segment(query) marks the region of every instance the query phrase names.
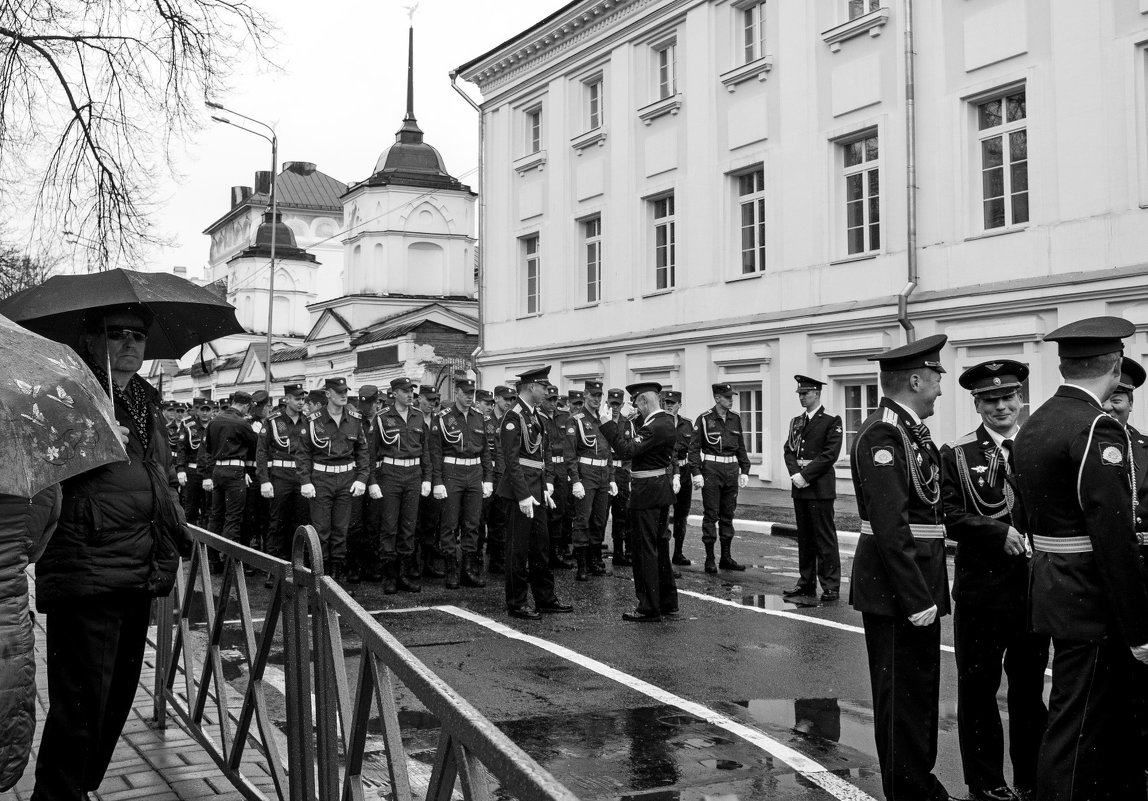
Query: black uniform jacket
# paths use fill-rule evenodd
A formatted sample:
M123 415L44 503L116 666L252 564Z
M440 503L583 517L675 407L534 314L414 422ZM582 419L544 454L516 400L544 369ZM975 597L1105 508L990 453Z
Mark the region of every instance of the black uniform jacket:
M636 510L659 508L671 505L675 499L672 484L672 477L677 471L674 462L674 451L677 444L677 434L673 418L662 410L658 410L645 419L632 438L627 435L627 429L631 428L629 421L607 421L601 427L602 434L609 439L618 457L632 461L631 491L628 508ZM644 475L653 471L658 475Z
M1129 425L1127 431L1131 444L1136 476L1135 480L1137 503L1135 526L1137 532L1148 532L1148 438L1134 427Z
M585 478L595 478L599 474L587 471L579 459L584 457L608 462L605 474L606 482L613 481L614 463L611 457L612 453L609 441L606 437L600 435L601 422L597 416L587 409L571 414L566 423L565 434L567 442L564 454L566 467L571 483L585 482Z
M1105 414L1094 398L1078 387L1064 385L1027 420L1013 446L1018 486L1023 499L1030 535L1055 538L1087 536L1094 550L1082 553L1050 553L1036 549L1031 568L1032 629L1068 640L1094 642L1112 639L1130 645L1148 644L1148 600L1134 527L1134 477L1130 468L1128 433L1117 421Z
M370 472L370 452L367 433L361 414L349 405L344 407L339 424L336 425L326 406L307 416L306 433L301 439L296 454L297 473L301 484L313 484L313 464L342 465L354 462L354 480L366 483Z
M689 446L692 439L694 429L692 421L686 417L678 415L675 420L676 433L677 439L674 454L675 464L679 469L688 467Z
M811 419L804 412L791 420L787 439L783 447L784 459L789 476L800 473L810 486L803 488L792 487L791 494L794 498L814 500L836 499L836 482L834 465L840 455L843 436L842 420L839 416L827 414L823 407L819 407Z
M216 463L223 460L237 460L248 462L254 461L257 441L256 433L249 422L231 407L220 412L208 426L201 451L203 455L198 470L204 478L211 478L213 469Z
M270 464L274 461L288 461L294 463L295 455L302 437L306 435L308 422L306 415L300 414L294 422L286 412L275 412L265 420L258 438L256 454L256 474L260 484L270 482Z
M186 472L190 469L198 470L198 452L202 446L207 426L194 417L184 423L181 427L179 436L178 455L174 466L178 472ZM197 465L193 469L192 465Z
M940 456L935 446L918 444L911 433L912 417L896 403L884 397L877 410L863 422L849 456L862 528L869 527L873 532L861 534L855 554L850 588L851 604L860 611L891 616L909 616L936 605L940 616L950 611L949 591L943 538L915 538L911 526L930 527L934 530L943 523Z
M432 466L433 484L443 485L443 466L445 457L480 460L484 482L491 482L493 478L493 460L487 445L484 417L478 409L471 407L462 412L454 404L432 416L429 440L429 449Z
M1027 603L1028 561L1024 554L1009 556L1003 549L1010 525L1023 533L1022 515L1013 513L1019 501L1000 450L983 424L959 440L941 448L946 536L958 543L952 594L957 601L974 604L979 608L1007 609L1022 608Z
M549 449L545 427L539 414L531 410L519 399L503 416L500 423L499 436L504 470L497 488L497 495L520 502L530 497L543 504L544 484L553 483L553 473L549 460Z
M724 421L714 407L702 413L696 420L688 452L689 464L693 476L701 475L704 454L736 458L740 472L748 475L751 465L743 440L740 416L731 409L726 411Z
M427 415L413 406L408 407L406 420L394 405L383 409L370 425L371 454L369 458L375 460L375 466L385 457L408 460L413 459L419 460L422 481L432 481L432 468L430 452L428 445L429 426Z

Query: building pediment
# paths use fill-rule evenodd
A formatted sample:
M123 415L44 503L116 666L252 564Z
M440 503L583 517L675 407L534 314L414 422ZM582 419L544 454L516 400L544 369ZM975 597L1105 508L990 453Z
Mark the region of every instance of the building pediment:
M323 311L307 336L305 341L309 342L333 337L346 336L352 332L351 327L342 316L332 309L327 309Z

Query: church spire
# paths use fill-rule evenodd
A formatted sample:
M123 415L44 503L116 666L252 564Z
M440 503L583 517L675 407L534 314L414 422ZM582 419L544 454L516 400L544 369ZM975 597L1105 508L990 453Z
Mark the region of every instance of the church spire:
M417 123L414 113L414 79L413 56L413 23L409 29L408 58L407 101L406 111L401 128L396 135L396 143L421 143L423 139L423 133Z

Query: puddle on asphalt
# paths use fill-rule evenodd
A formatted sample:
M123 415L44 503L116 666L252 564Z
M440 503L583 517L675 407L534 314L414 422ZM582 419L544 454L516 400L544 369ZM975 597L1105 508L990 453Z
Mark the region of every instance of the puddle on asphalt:
M768 594L741 595L740 603L745 606L750 606L774 611L791 609L795 607L818 607L822 605L816 596L797 596L790 598L785 598L779 595Z

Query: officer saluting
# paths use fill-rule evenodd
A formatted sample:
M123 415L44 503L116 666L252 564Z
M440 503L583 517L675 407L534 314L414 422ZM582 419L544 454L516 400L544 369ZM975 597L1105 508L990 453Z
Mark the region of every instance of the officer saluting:
M970 391L982 423L977 429L941 449L946 536L958 543L953 587L955 652L958 678L958 730L964 776L972 798L985 801L1016 798L1005 782L1003 729L997 699L1003 665L1008 678L1009 740L1014 782L1020 797L1031 798L1036 786L1038 751L1048 715L1042 698L1049 643L1048 636L1028 633L1028 541L1013 485L1011 450L1018 431L1017 421L1022 404L1020 391L1029 371L1026 365L1005 358L972 366L960 376L959 384Z
M874 707L874 729L884 792L887 799L949 799L946 789L932 773L936 761L940 667L940 617L950 610L945 556L940 456L922 420L932 415L936 398L941 395L939 354L948 337L936 335L868 358L880 363L880 384L884 395L876 411L862 423L849 455L862 531L854 559L849 602L862 613Z
M705 573L717 573L719 565L722 570L742 571L746 568L732 558L731 549L734 532L732 520L736 509L738 489L747 486L750 463L743 440L740 416L732 410L733 387L727 383L712 384L715 405L697 418L689 450L689 458L693 487L701 491L703 502L703 543L706 549ZM714 563L714 543L720 537L721 547L720 565Z
M789 434L783 447L783 456L791 479L798 538L799 581L795 587L783 593L785 597L815 595L817 579L821 579L822 601L838 601L840 586L840 557L834 519L834 502L836 495L835 463L840 454L843 431L841 417L827 414L820 400L824 382L806 376L796 375L798 398L805 411L790 421Z
M1097 317L1062 326L1043 338L1058 345L1063 383L1052 398L1035 411L1020 432L1014 448L1018 484L1033 541L1034 554L1031 571L1033 630L1052 635L1054 651L1049 719L1039 755L1037 797L1042 800L1080 798L1145 799L1145 780L1131 713L1135 659L1148 663L1148 603L1134 529L1135 480L1127 432L1101 408L1121 379L1122 339L1135 333L1134 324L1117 317Z

